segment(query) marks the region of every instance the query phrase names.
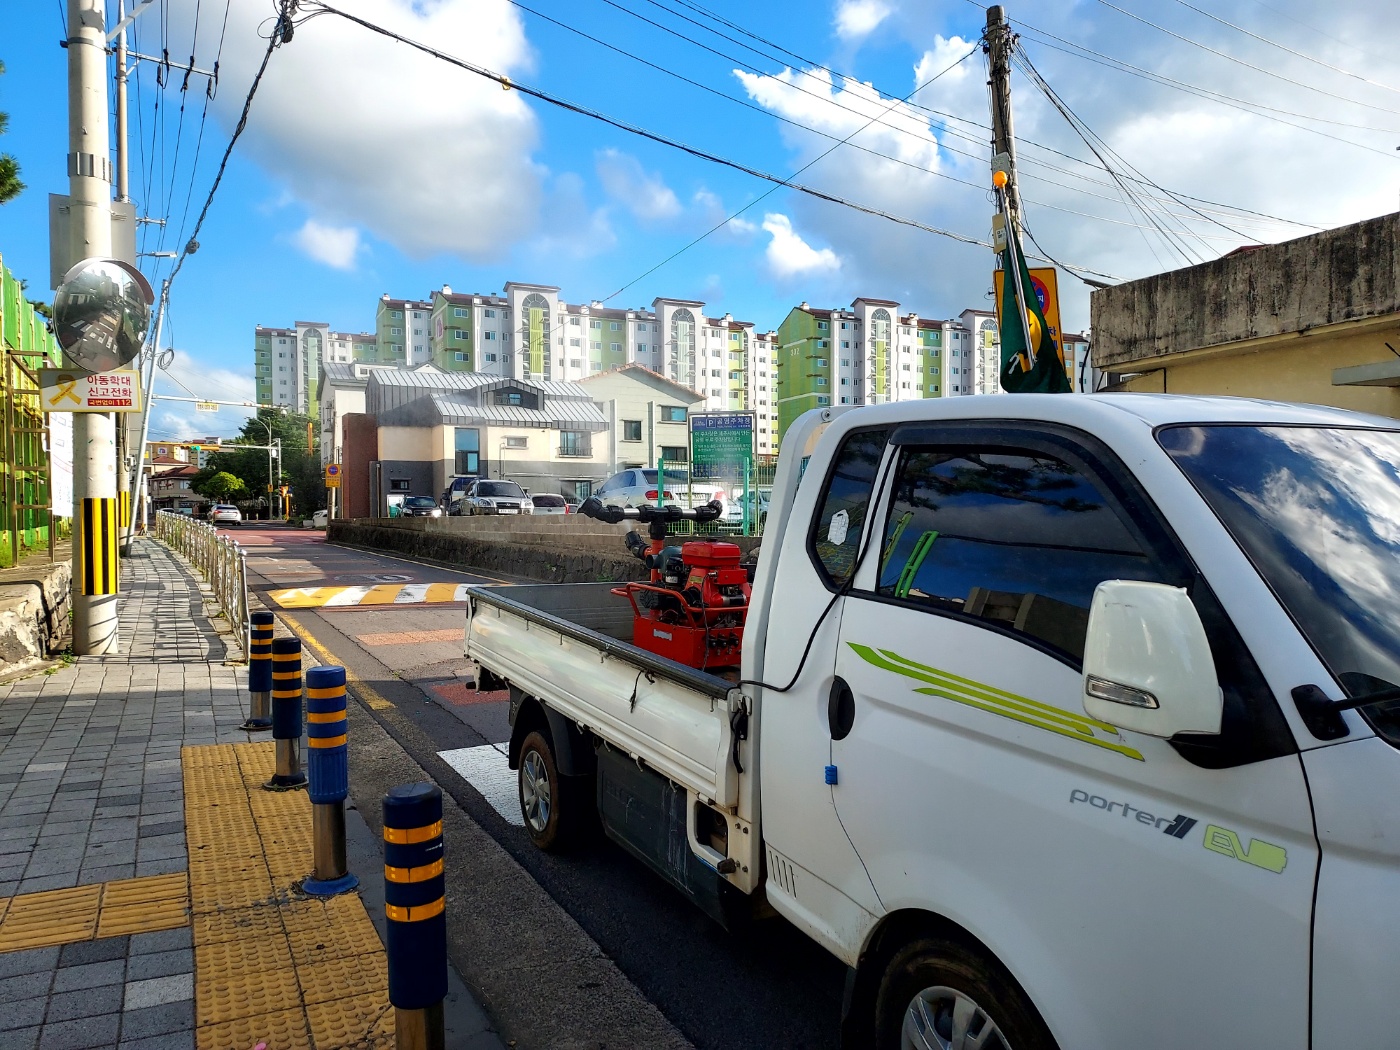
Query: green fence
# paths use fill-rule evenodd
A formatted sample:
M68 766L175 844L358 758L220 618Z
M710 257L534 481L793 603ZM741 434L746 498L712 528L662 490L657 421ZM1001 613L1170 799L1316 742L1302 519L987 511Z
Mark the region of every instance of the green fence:
M51 551L53 540L69 535L69 520L57 518L50 529L51 472L47 415L41 410L37 370L61 364L61 352L43 317L27 302L21 283L0 261L0 338L3 342L3 359L0 363L0 482L3 486L3 501L0 505L0 566L9 566L26 553L42 549Z

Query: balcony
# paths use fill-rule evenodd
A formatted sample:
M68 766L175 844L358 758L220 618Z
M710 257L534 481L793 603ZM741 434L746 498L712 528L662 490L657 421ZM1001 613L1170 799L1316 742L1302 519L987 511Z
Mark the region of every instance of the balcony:
M591 445L585 444L563 444L558 447L558 456L568 458L588 458L592 456Z

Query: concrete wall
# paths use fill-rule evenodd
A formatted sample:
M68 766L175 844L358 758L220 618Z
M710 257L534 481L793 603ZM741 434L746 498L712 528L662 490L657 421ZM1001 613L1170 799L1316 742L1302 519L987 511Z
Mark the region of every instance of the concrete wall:
M345 415L342 420L342 486L340 490L340 517L365 517L371 514L370 464L378 458L378 430L374 417L361 413Z
M0 579L0 674L17 670L46 658L63 647L68 637L71 571L71 560L62 560L51 564L31 562L4 572Z

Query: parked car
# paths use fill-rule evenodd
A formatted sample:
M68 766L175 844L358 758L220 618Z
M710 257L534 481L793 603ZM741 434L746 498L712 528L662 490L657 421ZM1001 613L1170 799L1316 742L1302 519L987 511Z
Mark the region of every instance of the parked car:
M214 504L207 514L207 521L216 524L240 524L242 520L242 514L236 506L224 504Z
M495 514L513 515L533 513L534 505L532 499L517 483L507 480L476 479L466 490L462 497L454 502L452 513L464 515Z
M323 529L328 527L328 522L329 518L327 509L322 509L314 512L312 519L312 527L315 529Z
M564 515L572 512L570 505L562 495L544 493L532 495L533 513L537 515Z
M452 504L462 498L472 483L479 479L475 476L467 475L453 477L439 499L439 504L448 513L452 513L451 508Z
M592 492L605 506L632 507L658 503L658 470L654 468L630 468L619 472ZM708 482L698 482L691 486L688 471L668 468L666 472L666 484L660 498L663 503L684 506L701 506L713 500L718 500L728 508L729 501L722 487Z
M432 497L424 496L408 496L402 502L399 509L401 517L440 517L443 513L442 509Z

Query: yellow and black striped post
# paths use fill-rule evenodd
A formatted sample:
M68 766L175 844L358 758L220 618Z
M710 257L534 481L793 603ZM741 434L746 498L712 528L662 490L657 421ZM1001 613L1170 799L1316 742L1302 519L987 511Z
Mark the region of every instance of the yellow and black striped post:
M268 611L252 612L250 618L249 675L250 715L240 728L249 731L262 731L271 729L271 692L273 687L272 648L274 629L274 615Z
M443 869L442 794L437 785L422 782L394 787L382 798L385 851L386 948L389 998L396 1011L396 1050L442 1050L445 1041L442 1003L447 991L445 880Z
M81 516L80 541L75 552L77 562L75 574L83 595L111 595L119 592L119 532L117 518L117 498L82 498L80 510Z
M358 885L358 879L347 872L344 801L348 794L348 725L346 705L346 675L345 668L331 665L314 668L306 673L307 760L308 794L313 810L313 873L301 883L303 891L316 896L331 896L348 891Z
M276 746L276 764L274 776L263 787L268 790L281 791L304 787L306 783L300 760L300 740L302 733L302 688L301 643L298 638L279 638L272 641L272 732Z

